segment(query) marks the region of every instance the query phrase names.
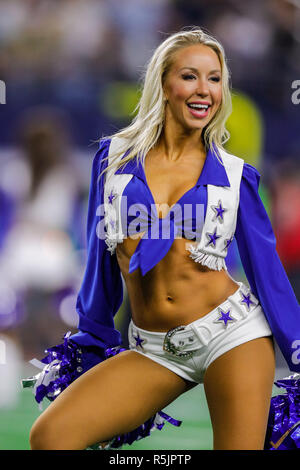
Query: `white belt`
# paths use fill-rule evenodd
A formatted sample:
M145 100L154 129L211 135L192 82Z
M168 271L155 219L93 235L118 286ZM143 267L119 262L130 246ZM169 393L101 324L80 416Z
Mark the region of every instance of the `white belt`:
M198 350L200 347L207 346L211 339L216 337L238 321L246 318L251 311L255 309L259 303L255 296L244 285L218 307L212 311L206 316L187 325L180 325L169 330L164 337L163 350L180 357L191 357L194 351Z

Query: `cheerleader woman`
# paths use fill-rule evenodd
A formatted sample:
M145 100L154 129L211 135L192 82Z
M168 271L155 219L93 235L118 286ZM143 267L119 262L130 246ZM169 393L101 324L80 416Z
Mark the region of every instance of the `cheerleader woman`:
M30 433L31 449L84 449L95 443L105 443L118 436L132 431L197 384L203 383L212 422L214 449L263 449L275 369L274 338L278 343L292 371L300 370L293 358L293 342L300 338L299 306L276 251L272 227L258 193L259 172L239 157L227 153L223 146L228 137L225 122L231 111L229 76L223 49L218 41L198 28L194 27L171 35L160 44L148 63L137 114L130 125L116 134L102 139L93 162L88 215L88 257L85 275L77 298L78 332L70 338L83 355L98 352L98 362L91 367L81 367L79 377L65 388L35 422ZM122 303L123 279L128 293L132 315L128 333L130 348L104 360L103 351L109 348L118 348L123 340L114 326L113 317ZM233 279L227 271L225 257L234 236L250 287ZM136 228L137 212L133 213L132 207L139 209L138 221L142 230ZM167 227L169 235L163 236Z

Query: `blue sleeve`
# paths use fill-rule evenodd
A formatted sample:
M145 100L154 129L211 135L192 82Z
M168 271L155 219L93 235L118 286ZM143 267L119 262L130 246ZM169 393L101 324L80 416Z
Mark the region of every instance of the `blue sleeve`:
M81 287L78 294L76 308L79 318L78 328L79 332L70 337L73 341L82 346L98 346L102 348L113 347L120 345L122 341L120 333L114 327L114 316L121 306L123 299L123 285L120 271L116 256L108 251L105 241L97 236L96 229L100 219L96 214L97 209L104 201L104 175L98 178L103 169L107 167L107 160L102 160L108 155L110 140L106 139L101 141L93 161L89 197L87 221L87 263Z
M255 296L259 299L275 339L291 371L300 372L300 308L286 273L276 251L276 241L270 221L258 192L260 176L257 170L249 164L244 164L243 172L240 189L240 200L235 237L236 239L242 264L250 286Z

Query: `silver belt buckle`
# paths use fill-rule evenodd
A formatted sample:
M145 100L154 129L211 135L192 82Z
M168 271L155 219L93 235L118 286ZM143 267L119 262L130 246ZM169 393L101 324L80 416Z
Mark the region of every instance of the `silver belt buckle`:
M163 346L163 350L172 354L178 357L184 357L189 358L187 357L192 357L193 353L193 351L185 352L180 351L180 348L172 343L171 340L172 337L176 332L181 331L185 329L185 326L178 326L169 330L166 334L164 338Z

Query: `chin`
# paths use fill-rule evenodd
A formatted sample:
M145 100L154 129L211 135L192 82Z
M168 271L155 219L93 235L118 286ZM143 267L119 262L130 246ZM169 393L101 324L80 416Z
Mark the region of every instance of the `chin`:
M191 130L197 130L201 131L207 126L210 121L201 123L203 122L197 124L188 122L185 123L185 128Z

